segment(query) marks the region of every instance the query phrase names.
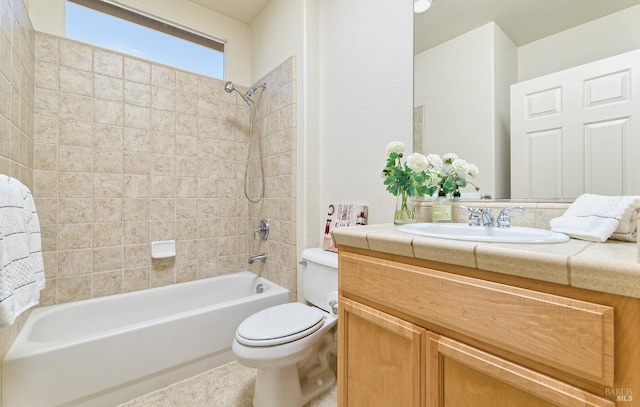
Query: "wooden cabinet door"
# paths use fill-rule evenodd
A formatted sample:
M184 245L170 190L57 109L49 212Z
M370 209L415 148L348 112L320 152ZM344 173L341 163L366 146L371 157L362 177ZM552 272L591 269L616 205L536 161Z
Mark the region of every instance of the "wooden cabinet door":
M388 407L392 406L413 407L424 406L425 383L424 379L426 331L415 325L340 296L339 303L338 353L338 405L342 407Z
M598 397L585 391L456 341L428 332L427 347L427 365L426 374L428 407L435 407L540 407L615 406L614 402Z

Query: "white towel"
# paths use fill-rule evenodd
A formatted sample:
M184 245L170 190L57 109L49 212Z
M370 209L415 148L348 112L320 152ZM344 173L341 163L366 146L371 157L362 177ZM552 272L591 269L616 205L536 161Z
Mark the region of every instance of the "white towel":
M41 249L40 225L32 195L28 188L19 181L4 175L0 175L0 325L9 325L25 310L39 303L40 290L45 286L44 270Z
M589 194L584 194L578 197L562 216L551 220L550 225L552 231L564 233L572 237L584 240L599 242L603 242L609 239L637 242L637 232L638 210L640 206L640 196L605 196Z

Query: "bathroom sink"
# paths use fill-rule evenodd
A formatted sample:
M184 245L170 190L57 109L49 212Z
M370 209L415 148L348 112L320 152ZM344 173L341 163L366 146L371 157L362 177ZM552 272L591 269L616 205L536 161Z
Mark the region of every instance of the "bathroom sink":
M519 243L556 243L565 242L571 239L567 235L542 229L520 227L500 228L496 227L470 226L466 224L456 223L441 224L435 223L416 223L399 226L399 231L410 234L431 237L460 240L484 242Z

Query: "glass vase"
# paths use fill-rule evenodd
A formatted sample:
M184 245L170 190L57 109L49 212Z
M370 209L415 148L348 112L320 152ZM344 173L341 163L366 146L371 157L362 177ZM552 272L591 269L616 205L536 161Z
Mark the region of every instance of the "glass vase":
M406 192L402 191L396 197L396 203L394 220L394 224L400 224L415 223L416 221L414 207L414 202L410 199Z

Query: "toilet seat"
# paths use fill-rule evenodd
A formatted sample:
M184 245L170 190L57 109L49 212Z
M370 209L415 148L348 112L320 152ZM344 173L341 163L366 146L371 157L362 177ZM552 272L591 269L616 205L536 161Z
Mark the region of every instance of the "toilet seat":
M239 326L236 333L236 340L243 345L261 347L279 345L295 341L311 334L321 328L324 323L325 316L323 312L316 308L295 302L275 306L258 312L245 319Z

